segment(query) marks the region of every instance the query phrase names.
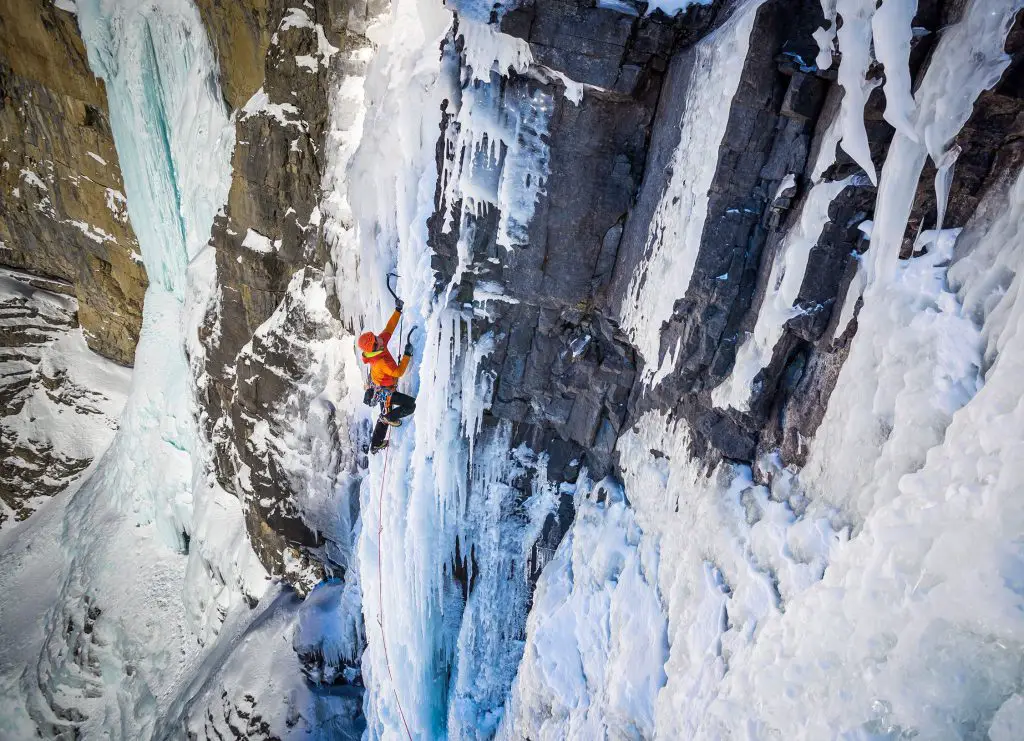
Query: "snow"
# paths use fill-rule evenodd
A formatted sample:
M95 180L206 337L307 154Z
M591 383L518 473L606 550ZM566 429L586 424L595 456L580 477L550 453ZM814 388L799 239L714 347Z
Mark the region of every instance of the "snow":
M0 641L0 704L4 709L0 716L0 731L6 738L32 738L37 728L28 710L27 691L33 679L28 668L38 659L38 648L45 638L47 623L40 617L47 615L59 599L64 566L60 551L63 534L63 516L67 501L77 487L73 486L63 494L49 500L22 526L12 531L0 532L0 585L6 595L17 595L17 599L6 599L0 602L0 622L4 627L5 640Z
M717 168L719 147L724 137L733 95L737 90L755 16L761 2L755 0L744 4L723 27L697 44L695 61L689 82L689 98L680 122L681 138L671 162L672 175L651 222L646 248L650 253L645 269L637 271L630 284L621 311L621 325L644 360L647 380L654 377L667 360L663 355L660 340L660 326L671 317L676 301L684 296L690 282L707 214L709 190Z
M107 207L113 215L115 220L123 224L128 222L127 200L123 193L115 189L105 188L105 198Z
M25 182L42 191L47 190L47 186L38 175L26 168L23 168L20 172L21 177Z
M92 241L101 244L108 241L113 242L117 241L111 234L100 228L82 221L68 219L63 222L76 228Z
M777 201L788 191L792 189L795 190L797 184L796 175L793 173L787 173L787 174L780 183L773 198L773 203Z
M75 472L103 453L112 440L127 393L130 371L89 351L82 329L72 325L78 302L72 298L30 286L27 274L5 269L0 271L0 329L25 333L29 338L24 345L0 349L0 391L5 399L6 416L0 417L0 438L6 452L4 462L5 496L0 508L4 528L12 528L50 498L47 493L80 479ZM33 460L35 453L51 459L58 465L41 473Z
M1024 737L1024 697L1019 694L1014 694L1009 697L998 710L988 731L990 741L1012 741L1019 738Z
M295 57L296 64L307 71L314 72L318 69L320 65L329 66L330 58L340 50L330 44L326 37L321 24L314 24L305 10L301 8L293 7L288 9L278 28L278 32L287 31L291 29L312 29L317 37L317 51L311 55L300 55ZM256 106L246 114L251 115L259 109L270 113L283 121L280 108L273 114L265 101L261 104L250 101L248 105ZM278 33L274 33L272 43L277 44ZM298 112L294 107L288 106L294 110L288 112Z
M308 55L299 55L294 58L297 66L309 72L316 72L319 67L319 60L315 57Z
M270 588L256 608L228 622L216 648L191 673L191 679L174 698L166 715L154 732L154 737L162 739L179 738L183 731L199 738L227 737L240 731L252 737L263 735L280 738L317 737L354 741L360 738L364 724L359 717L361 695L359 688L348 685L311 689L298 669L293 643L313 628L317 631L331 631L332 605L338 591L330 586L317 589L305 603L282 586Z
M268 96L262 86L246 103L241 110L241 118L246 118L258 115L268 115L284 126L297 126L304 131L308 124L299 117L299 109L294 105L289 103L270 103Z
M460 19L459 32L464 42L463 52L468 66L472 72L474 79L484 83L490 82L492 72L505 76L511 71L522 73L526 71L534 60L528 41L499 32L493 25L466 18Z
M657 551L641 546L641 531L618 486L607 481L592 487L585 482L577 494L578 509L572 532L565 537L539 580L527 629L530 638L513 690L513 703L498 733L498 739L652 738L654 734L654 699L665 682L664 664L668 654L665 616L658 595Z
M279 250L282 244L282 239L271 240L271 239L250 228L248 228L242 242L242 246L255 252L263 254L271 254Z
M91 151L87 151L86 154L94 160L101 165L106 166L107 162L101 157L95 153Z
M281 22L278 30L283 31L295 28L308 28L312 29L314 26L308 14L304 9L296 7L289 7Z
M950 737L1012 722L1021 637L1019 573L1021 504L1013 492L1023 421L1013 384L1024 350L1017 276L978 318L983 322L973 347L994 342L999 348L976 394L962 394L938 373L917 374L896 392L896 407L908 411L891 419L889 441L903 441L901 455L890 459L900 468L872 485L875 500L867 504L857 488L835 489L844 480L841 468L817 479L814 489L862 515L857 535L835 554L822 582L786 607L785 619L765 624L750 669L734 674L726 695L736 702L753 695L763 699L756 710L760 720L788 736L816 738L879 727L930 738ZM965 238L976 240L975 257L957 294L963 298L1007 275L998 262L988 262L999 250L1020 255L1019 221L1024 191L1019 177L1006 203L1005 216ZM859 387L845 388L841 377L824 426L869 432L874 423L843 416L856 408L886 410L878 401L866 406ZM864 449L847 450L836 438L819 434L814 444L825 469L855 459ZM843 378L864 373L855 356L874 352L880 333L858 332ZM915 354L896 353L880 359L896 376L932 363ZM945 415L920 418L918 408L928 396L953 403ZM953 334L943 355L951 361L964 350ZM927 431L930 449L910 448ZM877 449L861 464L886 453ZM900 327L895 316L886 325ZM808 703L817 710L807 717Z

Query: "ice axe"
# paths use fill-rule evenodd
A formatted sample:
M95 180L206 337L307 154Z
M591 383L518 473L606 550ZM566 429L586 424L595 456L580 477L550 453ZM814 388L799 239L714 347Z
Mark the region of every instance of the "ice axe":
M395 289L392 288L391 281L393 277L397 288L398 273L390 272L387 275L386 281L387 289L394 299L396 307L400 310L404 307L404 303L398 296Z
M406 336L406 342L404 352L407 355L412 355L412 347L411 338L414 332L418 331L418 326L414 325Z

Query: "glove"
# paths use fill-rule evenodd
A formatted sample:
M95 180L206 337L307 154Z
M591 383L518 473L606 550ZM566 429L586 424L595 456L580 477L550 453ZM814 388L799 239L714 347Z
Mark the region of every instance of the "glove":
M402 312L404 308L404 303L405 302L400 299L396 299L395 302L395 309L400 312Z
M410 340L405 346L404 353L407 356L413 356L413 346Z

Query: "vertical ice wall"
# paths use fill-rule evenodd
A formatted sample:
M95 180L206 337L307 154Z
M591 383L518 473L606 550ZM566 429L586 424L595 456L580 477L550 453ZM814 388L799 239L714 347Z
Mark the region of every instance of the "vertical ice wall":
M478 737L493 732L519 659L528 586L525 571L528 553L554 500L550 485L531 474L545 464L528 450L510 451L509 429L480 429L490 385L477 371L491 344L472 309L452 303L453 288L472 261L470 237L461 232L457 272L438 292L427 231L440 178L443 203L460 211L444 215L464 225L497 208L500 240L509 249L520 244L546 176L546 119L551 101L506 84L491 68L506 70L518 42L460 18L473 40L473 69L461 66L450 35L453 15L431 0L399 0L369 34L377 46L363 75L346 77L333 92L330 139L336 144L325 183L325 231L332 245L332 265L343 321L357 331L380 327L391 310L384 273L395 269L406 308L396 351L413 324L419 325L413 371L401 390L418 395L416 415L392 433L389 453L371 458L360 496L360 526L356 551L368 645L362 657L370 738L404 738L406 723L414 737ZM350 392L338 408L356 445L364 441L369 412L358 404L362 394L360 373L345 373ZM440 172L438 165L438 121L449 115Z
M78 15L92 68L106 83L110 100L111 121L128 192L128 211L137 232L151 282L159 283L179 297L184 295L186 265L207 242L213 217L225 201L230 172L229 161L235 135L218 89L218 68L197 10L191 0L132 3L119 0L86 0L78 5Z

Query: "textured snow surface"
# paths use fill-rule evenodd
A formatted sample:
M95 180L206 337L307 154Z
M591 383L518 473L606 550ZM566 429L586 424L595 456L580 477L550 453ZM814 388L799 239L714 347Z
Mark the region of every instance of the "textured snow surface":
M72 482L80 471L111 443L125 401L132 372L88 350L83 330L75 324L76 299L32 286L48 283L14 270L0 269L0 331L11 334L15 346L0 348L0 394L4 399L4 408L14 412L0 417L0 442L3 448L4 498L0 503L0 525L10 527L36 509L56 489ZM52 467L41 470L50 455L65 471ZM40 484L46 487L45 491L35 488Z
M604 482L593 488L585 481L577 493L578 508L574 525L538 582L527 630L531 638L519 670L511 707L498 734L498 739L649 738L654 736L655 697L665 682L664 664L668 655L666 620L658 591L658 553L645 542L641 548L642 533L618 486Z

